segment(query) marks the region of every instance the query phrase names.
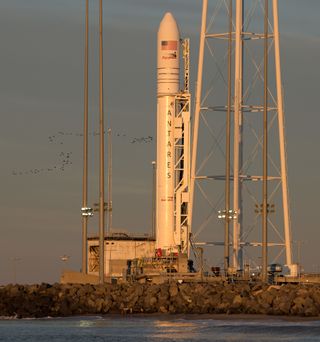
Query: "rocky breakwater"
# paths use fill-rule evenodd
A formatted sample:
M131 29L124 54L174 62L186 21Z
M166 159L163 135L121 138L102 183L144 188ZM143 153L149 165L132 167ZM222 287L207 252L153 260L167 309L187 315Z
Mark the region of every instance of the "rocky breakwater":
M81 285L73 284L9 285L0 287L0 316L31 317L63 316L112 313L123 314L147 313L214 314L256 314L302 316L316 317L320 315L320 286L285 285L279 286L256 284L188 283L167 283L159 285L134 283L136 284L129 284Z

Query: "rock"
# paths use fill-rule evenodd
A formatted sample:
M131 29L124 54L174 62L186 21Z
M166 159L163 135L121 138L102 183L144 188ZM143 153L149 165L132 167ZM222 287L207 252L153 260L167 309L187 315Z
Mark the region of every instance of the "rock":
M171 286L170 284L169 290L169 294L171 298L177 296L177 295L179 291L177 284L172 284Z
M177 310L175 306L176 305L170 304L168 309L169 313L173 314L177 312Z
M208 300L208 304L210 304L210 306L215 307L221 302L221 298L222 294L218 292L218 293L208 295L207 302Z
M305 316L317 316L319 313L312 299L309 296L304 298L302 297L298 297L294 299L293 304L293 305L290 312L294 315ZM300 292L301 294L306 295L306 293L304 292Z
M272 308L274 316L275 315L289 315L292 304L292 302L291 298L290 298L285 295L277 297L273 300L273 304Z
M158 294L158 304L159 308L163 306L164 307L168 305L169 299L169 295L168 286L163 286Z
M157 298L155 297L151 297L150 300L149 304L150 306L154 306L157 302Z
M319 289L314 289L312 290L310 295L318 309L319 311L320 309L320 293Z
M264 314L281 315L318 316L320 311L320 285L315 285L306 287L297 285L270 286L261 284L244 284L204 283L167 283L155 285L149 284L107 284L103 285L55 284L51 285L43 283L39 285L10 285L0 287L0 316L32 317L59 316L66 316L84 314L123 313L127 314L144 312L175 313L229 313Z
M162 313L168 313L168 311L166 307L164 306L160 306L159 308L159 312Z
M232 308L239 309L243 302L243 300L242 296L238 294L238 295L235 296L232 303Z
M273 301L275 297L276 293L272 293L269 291L264 291L258 295L257 299L260 304L267 304L268 306L272 306Z

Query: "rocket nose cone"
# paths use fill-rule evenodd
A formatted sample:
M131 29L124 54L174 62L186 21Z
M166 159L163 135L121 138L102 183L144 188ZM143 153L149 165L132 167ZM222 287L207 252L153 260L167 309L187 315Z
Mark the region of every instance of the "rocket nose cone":
M174 17L171 12L167 12L161 21L158 32L158 35L163 35L180 36L178 26L176 21Z
M175 21L175 19L172 13L170 12L166 12L164 16L163 17L162 21L166 20L167 21Z

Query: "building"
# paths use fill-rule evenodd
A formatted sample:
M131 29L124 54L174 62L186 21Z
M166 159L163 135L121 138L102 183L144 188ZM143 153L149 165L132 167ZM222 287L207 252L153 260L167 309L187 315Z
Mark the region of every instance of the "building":
M134 235L129 235L128 233L120 232L114 232L105 237L104 253L105 259L105 276L110 277L122 277L124 273L127 270L128 260L143 258L152 258L155 254L155 239L147 235L140 236ZM88 237L87 243L88 253L87 252L88 260L87 264L88 266L88 275L99 275L99 239L98 235L93 237Z

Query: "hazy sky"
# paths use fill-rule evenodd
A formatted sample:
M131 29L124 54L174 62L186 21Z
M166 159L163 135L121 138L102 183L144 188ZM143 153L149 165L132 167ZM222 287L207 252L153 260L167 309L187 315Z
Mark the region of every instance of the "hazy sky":
M84 0L0 0L0 38L1 42L0 67L0 109L2 120L0 128L1 184L0 207L1 222L0 259L0 284L14 281L14 258L20 258L16 263L16 278L20 282L58 281L60 272L63 267L60 257L65 254L71 256L68 267L80 270L81 226L82 138L78 135L82 132L83 102L83 66ZM104 22L105 66L105 107L107 126L111 123L114 134L114 224L116 228L142 233L150 231L151 211L152 161L155 157L155 143L131 143L134 137L155 136L156 95L156 34L160 20L166 11L172 11L178 21L182 35L191 37L192 53L192 84L196 77L197 53L201 8L201 0L119 0L105 2ZM319 0L280 0L280 20L283 82L285 90L286 121L290 193L294 240L303 240L302 251L303 262L311 271L320 266L318 205L320 156L318 151L319 143L320 114L318 106L320 73L320 27L318 21L320 6ZM90 67L92 76L90 80L90 133L97 129L98 110L97 105L97 35L94 31L98 23L98 0L91 2ZM90 203L97 201L97 137L90 136ZM90 223L90 233L95 233L97 220L93 219Z

